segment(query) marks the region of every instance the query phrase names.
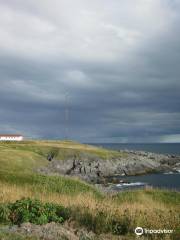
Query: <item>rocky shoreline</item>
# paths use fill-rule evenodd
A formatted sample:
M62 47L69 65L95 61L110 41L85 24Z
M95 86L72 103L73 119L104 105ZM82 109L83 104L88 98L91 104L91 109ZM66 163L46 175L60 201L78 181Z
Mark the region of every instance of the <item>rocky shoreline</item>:
M159 154L141 151L126 151L119 151L119 157L113 157L105 159L99 157L93 154L83 152L78 155L71 156L67 159L63 160L54 158L49 159L48 157L49 162L47 167L39 168L38 172L49 175L56 175L75 176L88 182L89 183L99 184L106 183L106 179L110 176L129 176L145 174L152 173L162 173L171 172L176 173L180 172L180 156Z

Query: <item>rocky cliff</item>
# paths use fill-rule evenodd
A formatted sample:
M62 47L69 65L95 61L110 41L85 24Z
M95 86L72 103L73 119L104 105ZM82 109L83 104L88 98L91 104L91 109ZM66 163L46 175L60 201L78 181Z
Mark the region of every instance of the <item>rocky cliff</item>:
M139 151L122 151L124 157L114 157L107 159L103 159L93 154L87 153L82 153L77 156L75 155L69 158L64 160L52 158L49 162L48 166L43 168L38 169L39 172L47 174L57 174L73 176L77 176L80 178L89 182L93 182L95 183L103 181L103 179L109 176L118 175L131 175L146 174L152 172L170 172L168 171L176 172L180 172L180 156L170 155L165 155L145 152Z

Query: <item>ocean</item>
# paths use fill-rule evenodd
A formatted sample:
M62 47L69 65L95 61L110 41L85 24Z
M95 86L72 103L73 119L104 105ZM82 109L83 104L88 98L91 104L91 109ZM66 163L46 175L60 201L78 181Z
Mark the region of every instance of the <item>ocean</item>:
M146 144L140 143L91 143L91 145L100 146L104 147L105 148L117 150L131 150L142 151L158 153L164 154L179 155L180 155L180 143L150 143Z
M120 179L118 180L123 180L127 181L127 184L118 184L115 186L121 190L139 188L146 186L158 187L159 188L175 190L180 191L180 174L176 173L172 174L173 173L166 174L158 173L156 174L150 174L138 176L127 176L121 177L123 176L116 177ZM94 143L91 145L99 146L110 149L117 150L132 150L141 151L152 152L162 154L180 155L180 143L170 143L142 144L130 144L122 143L124 144L114 143L98 143L94 144Z

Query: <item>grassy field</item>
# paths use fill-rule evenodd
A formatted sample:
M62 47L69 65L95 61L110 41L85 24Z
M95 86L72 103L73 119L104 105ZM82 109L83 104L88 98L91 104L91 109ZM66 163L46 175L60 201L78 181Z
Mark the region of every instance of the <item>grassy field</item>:
M135 239L134 229L138 226L145 227L151 229L171 229L176 230L176 234L158 236L150 239L170 239L179 240L178 230L180 225L180 193L166 190L154 189L149 189L133 191L128 191L114 195L105 195L101 193L91 185L77 179L68 177L46 176L36 174L34 169L41 166L45 166L49 163L46 158L48 153L53 151L58 159L65 159L75 154L77 155L83 152L89 153L103 158L116 156L121 157L121 153L114 151L109 151L104 149L68 141L29 141L17 143L0 143L0 203L4 204L24 198L37 199L44 203L51 203L58 204L69 210L71 219L77 227L83 227L98 234L111 234L111 239L121 239L117 236L124 236L128 239ZM11 234L0 233L0 239L27 239L20 236L15 236L12 238Z

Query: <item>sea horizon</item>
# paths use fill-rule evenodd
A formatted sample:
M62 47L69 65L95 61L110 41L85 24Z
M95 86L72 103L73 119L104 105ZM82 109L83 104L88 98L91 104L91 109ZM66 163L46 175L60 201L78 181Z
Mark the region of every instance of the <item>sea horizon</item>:
M86 143L88 144L97 146L114 150L124 150L141 151L150 152L162 154L180 155L180 143Z

